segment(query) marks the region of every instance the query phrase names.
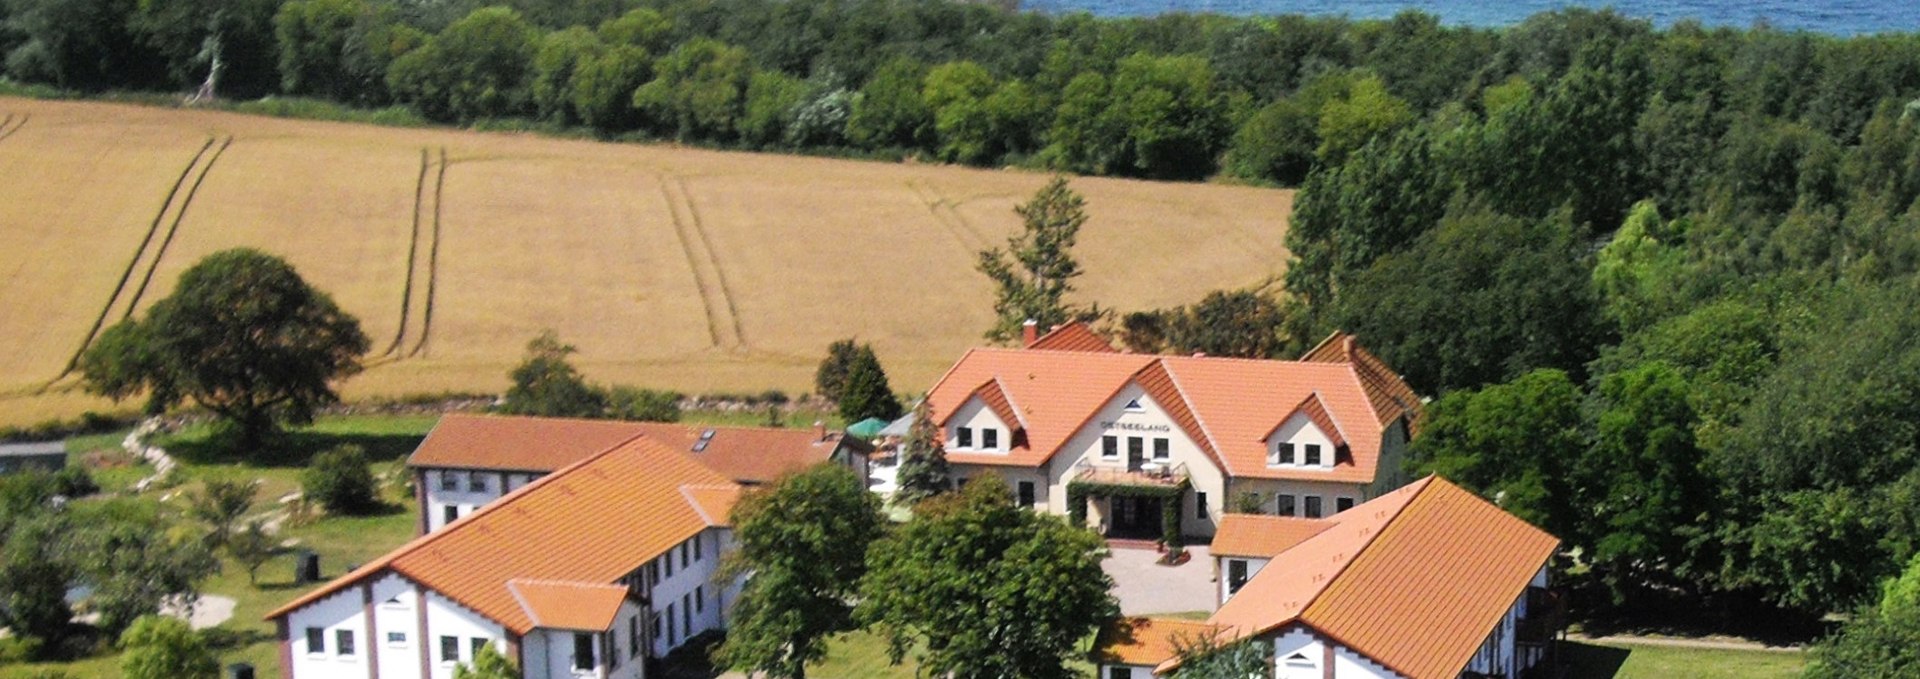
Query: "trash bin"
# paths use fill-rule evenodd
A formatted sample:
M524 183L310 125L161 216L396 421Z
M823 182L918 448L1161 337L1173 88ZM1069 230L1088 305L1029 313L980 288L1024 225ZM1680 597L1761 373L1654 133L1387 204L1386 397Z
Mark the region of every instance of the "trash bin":
M318 554L308 550L302 550L296 554L296 561L295 580L297 584L309 584L321 581L320 559Z

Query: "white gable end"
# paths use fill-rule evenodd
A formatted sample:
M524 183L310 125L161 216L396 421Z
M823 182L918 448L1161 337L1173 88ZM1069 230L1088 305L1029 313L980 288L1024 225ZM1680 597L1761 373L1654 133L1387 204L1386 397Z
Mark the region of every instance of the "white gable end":
M980 396L973 395L949 417L946 428L944 446L949 451L1004 454L1010 451L1013 427L996 415Z
M1303 412L1295 412L1285 420L1269 435L1266 443L1267 451L1267 462L1269 467L1294 467L1332 469L1336 455L1335 447L1331 437ZM1288 454L1290 445L1292 455ZM1312 461L1317 456L1317 463Z

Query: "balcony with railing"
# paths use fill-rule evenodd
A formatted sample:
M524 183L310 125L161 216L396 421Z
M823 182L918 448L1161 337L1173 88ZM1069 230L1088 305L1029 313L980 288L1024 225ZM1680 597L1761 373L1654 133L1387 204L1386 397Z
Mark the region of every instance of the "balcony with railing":
M1072 481L1100 485L1124 485L1175 488L1188 484L1190 477L1185 463L1173 464L1162 462L1144 462L1131 469L1097 465L1083 459L1075 465Z

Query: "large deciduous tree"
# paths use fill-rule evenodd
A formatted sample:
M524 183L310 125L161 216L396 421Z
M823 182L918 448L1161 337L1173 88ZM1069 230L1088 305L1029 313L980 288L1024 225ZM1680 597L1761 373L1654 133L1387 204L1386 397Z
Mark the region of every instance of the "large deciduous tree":
M990 474L972 481L960 491L917 506L914 519L869 549L869 571L861 583L861 600L855 615L889 642L890 657L897 662L914 648L923 673L960 679L1015 677L1062 679L1078 674L1069 664L1082 640L1119 611L1109 592L1112 582L1099 566L1105 546L1097 534L1067 524L1062 518L1017 507L1006 484Z
M1563 215L1539 220L1501 215L1476 204L1457 202L1437 229L1419 236L1411 248L1381 258L1342 289L1334 314L1337 324L1362 338L1422 394L1503 381L1537 368L1558 368L1577 373L1592 358L1603 335L1595 321L1593 295L1584 256L1585 247Z
M449 26L422 46L396 59L387 73L387 82L397 98L415 105L423 115L436 120L465 122L487 117L518 115L530 110L533 63L538 46L538 31L513 10L506 7L484 7Z
M1557 535L1572 539L1577 518L1568 474L1586 444L1582 411L1583 393L1563 370L1541 369L1524 375L1511 382L1487 386L1480 390L1456 390L1430 405L1419 437L1413 441L1405 461L1412 476L1438 474L1490 498L1511 513Z
M606 395L586 382L584 377L569 363L568 356L578 351L574 346L563 343L554 331L546 330L528 343L526 357L510 374L512 385L505 395L502 410L511 414L540 416L597 417L606 409Z
M739 670L795 679L805 678L807 664L825 657L824 637L852 627L851 612L860 577L866 572L867 546L881 536L885 522L878 499L846 468L836 465L821 465L781 479L765 489L746 496L731 513L738 549L727 558L725 572L749 576L733 610L727 638L716 654L724 665Z
M1021 234L1010 239L1006 248L995 248L979 252L976 268L993 281L997 289L994 307L997 316L995 325L986 332L987 339L1004 342L1021 336L1023 324L1030 319L1043 328L1097 316L1097 311L1080 309L1069 304L1064 297L1074 289L1071 281L1082 273L1071 252L1080 229L1087 220L1083 199L1069 187L1065 176L1056 176L1027 202L1014 209L1023 218L1024 228Z
M141 321L126 321L114 327L83 355L79 365L89 389L118 400L145 391L152 406L166 407L187 399L238 426L242 447L255 447L281 423L308 424L318 408L339 401L332 383L361 371L360 359L370 344L355 318L339 308L327 294L308 285L286 261L253 249L232 249L210 255L183 273L174 294L156 303Z

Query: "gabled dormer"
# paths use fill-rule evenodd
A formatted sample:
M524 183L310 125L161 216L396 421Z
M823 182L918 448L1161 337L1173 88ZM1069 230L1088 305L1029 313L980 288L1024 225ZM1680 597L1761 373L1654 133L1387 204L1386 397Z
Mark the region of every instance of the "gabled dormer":
M1291 410L1270 432L1264 441L1267 451L1267 466L1271 468L1287 468L1332 470L1341 460L1349 459L1348 443L1343 432L1316 390Z
M978 453L1005 454L1016 448L1025 447L1025 423L998 378L981 383L945 422L945 446L948 451Z

